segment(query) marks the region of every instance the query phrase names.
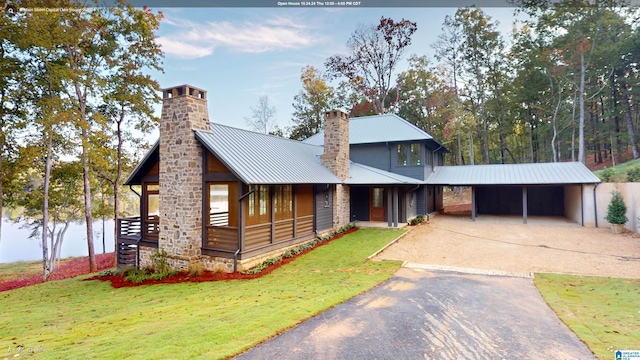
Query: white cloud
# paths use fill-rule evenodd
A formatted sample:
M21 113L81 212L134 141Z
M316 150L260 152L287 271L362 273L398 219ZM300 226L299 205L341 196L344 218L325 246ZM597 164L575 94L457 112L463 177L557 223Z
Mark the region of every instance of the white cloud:
M167 55L182 58L198 58L211 55L216 48L223 47L233 51L249 53L256 53L309 47L318 41L318 37L311 34L311 29L305 24L296 22L288 18L277 17L265 20L261 23L248 21L242 22L236 22L224 21L201 24L173 19L165 20L165 24L175 27L175 32L159 37L158 41Z

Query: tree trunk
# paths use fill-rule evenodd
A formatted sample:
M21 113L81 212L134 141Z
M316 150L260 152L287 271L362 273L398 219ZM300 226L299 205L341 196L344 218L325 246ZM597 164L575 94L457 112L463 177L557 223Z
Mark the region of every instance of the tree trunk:
M122 145L123 141L122 134L122 124L125 116L124 109L121 109L120 119L117 122L117 170L116 177L115 181L113 185L114 195L113 193L114 203L114 242L115 246L114 253L117 256L114 256L114 266L117 266L118 236L117 231L117 227L119 216L118 212L119 210L119 190L121 182L122 174Z
M470 161L470 165L474 165L475 164L474 155L473 138L472 134L472 130L470 128L469 133L469 147Z
M584 54L580 54L580 73L579 96L579 107L580 111L579 120L578 145L578 161L586 165L585 143L584 136L584 126L585 112L584 105L585 77L586 67L584 61Z
M554 110L552 121L553 133L551 143L553 162L558 162L559 160L558 155L556 149L556 143L558 134L557 129L557 115L561 104L562 98L562 86L558 85L558 101Z
M631 105L629 99L627 85L626 81L620 79L620 88L622 99L623 104L625 108L625 118L627 125L627 130L630 144L632 149L633 159L639 159L640 155L636 141L635 136L634 126L632 116L632 112Z
M487 122L486 109L485 102L483 97L481 101L481 114L482 118L483 126L482 140L481 147L483 158L483 164L489 164L489 154L488 131Z
M85 212L86 230L90 272L97 272L97 267L94 249L93 232L93 225L91 193L89 168L88 149L88 131L85 126L82 126L82 159L83 171L84 193Z
M49 279L52 270L48 254L48 240L49 202L50 172L51 174L52 150L53 144L51 130L48 130L46 142L47 149L45 161L44 187L43 202L42 236L43 266L43 280L46 281Z
M462 151L461 136L459 130L457 134L458 152L458 157L457 161L458 165L462 165L464 164L462 156ZM1 191L1 187L0 189ZM0 205L1 206L1 202ZM1 210L1 207L0 208Z

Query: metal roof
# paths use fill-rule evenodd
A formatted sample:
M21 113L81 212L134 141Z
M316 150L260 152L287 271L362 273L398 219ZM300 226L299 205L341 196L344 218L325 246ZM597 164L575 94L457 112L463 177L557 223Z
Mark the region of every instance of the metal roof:
M424 181L389 172L361 164L357 163L351 162L350 167L350 177L345 182L345 184L354 185L375 185L398 184L413 184L417 185L426 183Z
M437 185L538 185L600 183L599 179L580 162L561 162L559 163L500 164L490 165L446 166L436 167L434 171L426 180L426 184Z
M196 138L210 151L220 159L232 172L246 184L333 184L341 182L332 172L320 164L318 157L323 153L323 147L312 145L297 141L211 123L211 131L195 131Z
M405 120L393 114L378 115L352 118L349 121L349 144L359 144L393 142L416 141L430 141L434 142L439 146L441 145L429 134ZM306 143L316 145L324 145L324 131L320 132L303 141Z

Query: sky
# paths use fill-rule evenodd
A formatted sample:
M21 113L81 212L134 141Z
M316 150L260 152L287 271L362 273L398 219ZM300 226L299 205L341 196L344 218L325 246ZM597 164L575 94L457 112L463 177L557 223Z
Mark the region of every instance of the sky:
M256 107L261 96L267 96L270 104L276 108L276 123L281 129L291 126L294 96L302 89L300 75L303 68L309 64L323 71L325 60L334 54L347 54L346 42L359 24L376 24L381 17L389 17L397 21L407 19L417 23L417 30L405 55L405 61L411 54L426 55L432 60L434 52L431 46L437 39L446 15L453 15L457 8L427 7L398 8L350 7L322 8L272 7L265 8L173 7L153 9L162 11L164 15L157 36L165 54L164 63L164 73L153 73L162 88L188 84L207 91L209 117L212 122L248 129L245 119L251 117L251 107ZM513 8L501 7L487 7L482 10L499 23L499 28L508 42L514 19ZM408 65L404 62L397 67L396 72L405 71ZM156 114L160 115L159 105Z

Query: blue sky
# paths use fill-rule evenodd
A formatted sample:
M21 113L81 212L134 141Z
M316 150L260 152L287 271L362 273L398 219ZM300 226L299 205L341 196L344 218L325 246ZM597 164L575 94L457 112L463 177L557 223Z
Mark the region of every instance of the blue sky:
M416 22L418 29L404 58L412 54L427 55L432 59L433 51L430 45L435 42L446 15L454 15L456 8L418 8L182 8L159 8L165 15L157 35L165 53L164 74L154 74L163 88L187 83L206 90L208 94L209 117L211 121L236 127L247 128L244 118L251 115L250 107L255 107L260 96L266 95L277 111L277 123L282 129L291 125L293 97L303 88L299 79L302 68L309 64L324 71L323 63L328 57L340 53L346 53L346 41L359 24L376 24L382 16L398 20L403 18ZM512 8L487 7L482 10L500 23L500 29L508 40L514 19ZM404 63L397 68L398 72L407 69Z

